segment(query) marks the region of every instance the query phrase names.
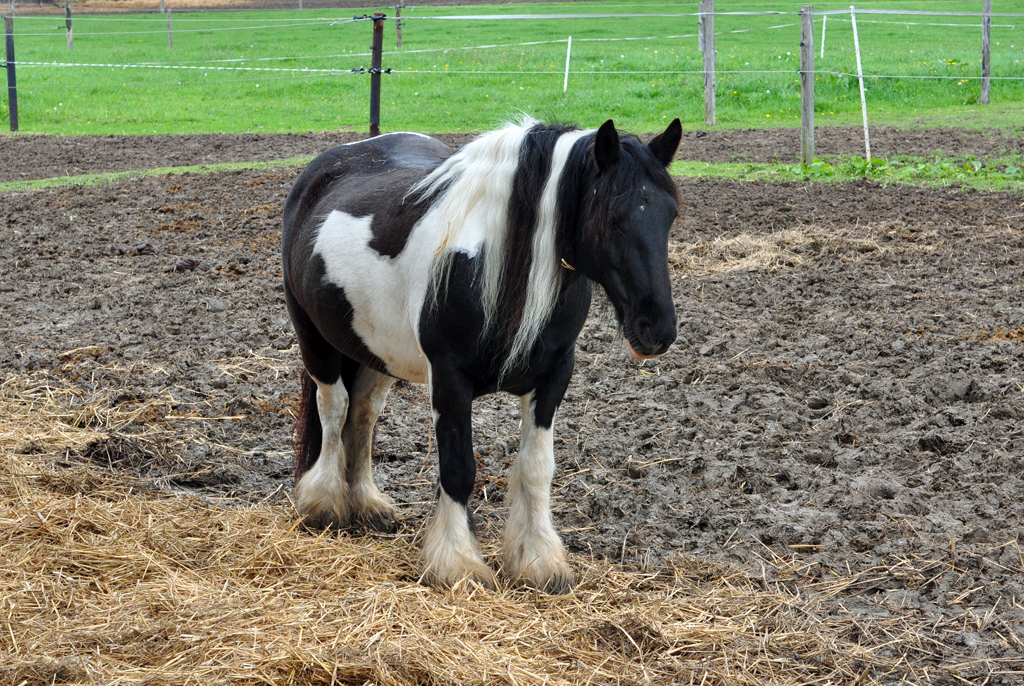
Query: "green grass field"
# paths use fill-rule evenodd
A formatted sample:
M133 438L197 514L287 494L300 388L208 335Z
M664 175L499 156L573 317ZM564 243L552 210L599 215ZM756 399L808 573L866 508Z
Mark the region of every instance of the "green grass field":
M367 126L369 79L367 74L221 70L217 67L344 70L369 66L370 22L350 22L352 9L230 13L174 14L174 49L169 49L163 15L76 16L73 53L66 49L63 17L18 17L15 21L17 62L172 65L189 69L38 66L18 66L20 124L23 133L76 134L124 134L361 129ZM384 66L396 70L383 81L382 130L483 131L521 113L592 126L611 116L628 130L652 132L677 115L689 127L703 127L703 95L695 17L445 20L440 16L572 13L692 13L697 3L635 2L620 1L418 8L406 11L402 50L396 49L393 21L386 24ZM980 19L862 15L858 20L866 74L952 76L958 79L868 79L867 94L872 124L1018 127L1024 120L1024 81L992 81L992 105L978 106L980 59ZM764 17L717 17L719 127L797 126L799 119L799 16L781 15ZM860 123L857 79L823 73L856 71L849 16L828 18L825 57L817 60L816 108L818 125ZM1024 18L993 19L992 74L1024 79ZM870 7L981 11L981 2L872 2ZM800 3L719 1L718 12L762 9L797 11ZM562 92L567 36L574 37L568 93ZM998 2L997 12L1024 12L1024 0ZM849 7L847 2L816 3L816 10ZM815 52L820 56L821 17L815 21ZM0 100L0 121L8 118L6 90ZM484 44L504 47L461 49ZM517 43L558 40L529 46Z

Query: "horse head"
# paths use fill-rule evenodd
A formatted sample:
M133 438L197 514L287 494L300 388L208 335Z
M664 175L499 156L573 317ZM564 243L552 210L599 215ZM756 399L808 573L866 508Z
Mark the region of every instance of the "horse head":
M612 302L632 356L637 359L656 357L666 351L676 338L676 317L667 260L669 230L679 214L679 194L667 171L681 140L682 131L679 119L675 119L664 132L645 145L633 136L620 137L611 119L601 125L586 150L586 171L575 185L578 200L572 244L568 251L572 257L571 266L602 286Z

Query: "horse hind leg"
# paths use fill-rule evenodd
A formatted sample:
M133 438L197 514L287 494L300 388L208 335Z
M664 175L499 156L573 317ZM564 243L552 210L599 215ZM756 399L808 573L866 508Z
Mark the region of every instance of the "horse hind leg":
M302 357L309 379L304 382L303 405L297 425L304 429L296 435L296 453L297 459L295 497L297 510L308 527L319 529L348 527L350 519L349 486L346 478L347 464L343 433L349 410L349 388L353 383L359 364L339 352L325 340L286 289L286 302L295 327Z
M393 532L397 529L394 503L377 489L372 477L372 451L374 426L384 405L387 394L396 379L363 365L359 370L351 389L349 409L343 435L343 439L347 461L347 472L346 479L348 487L351 523L376 531Z
M321 448L315 462L298 480L295 490L297 508L308 527L318 529L334 528L339 529L347 527L350 522L350 504L349 487L346 479L347 463L343 432L349 409L349 393L341 376L333 383L324 383L314 377L317 387L315 398L322 432Z

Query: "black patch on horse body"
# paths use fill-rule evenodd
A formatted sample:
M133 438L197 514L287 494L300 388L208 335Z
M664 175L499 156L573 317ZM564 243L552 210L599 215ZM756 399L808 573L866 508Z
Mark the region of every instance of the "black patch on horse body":
M591 295L591 281L578 273L570 273L564 277L549 323L543 329L525 359L502 375L501 370L506 343L491 336L482 335L484 318L479 289L472 285L479 277L479 260L458 252L454 257L445 282L445 287L437 304L426 301L422 307L419 332L421 345L429 360L450 356L461 361L460 368L472 381L474 398L501 390L517 395L524 395L534 389L566 355L571 355L589 310Z
M389 198L391 204L384 212L378 211L383 208L377 205L378 212L374 215L371 225L372 238L368 246L379 254L393 259L401 253L413 228L431 208L430 198L408 198L403 195L396 203L394 197ZM417 171L416 177L412 184L419 181L427 174Z

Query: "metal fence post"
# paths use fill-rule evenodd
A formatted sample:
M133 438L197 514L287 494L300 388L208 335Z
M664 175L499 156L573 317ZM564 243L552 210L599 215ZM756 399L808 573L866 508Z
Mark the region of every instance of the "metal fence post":
M979 103L988 105L990 101L990 48L991 28L992 0L983 0L983 7L982 30L982 52L981 75L981 89Z
M11 132L18 132L17 90L16 85L15 60L13 25L13 17L4 17L6 60L5 66L7 71L9 115L10 128Z
M373 35L370 79L370 136L377 136L380 132L380 98L382 63L383 28L386 15L382 13L374 13L373 18Z
M804 165L812 164L814 157L814 100L815 74L813 36L813 4L801 8L801 68L800 72L801 94L801 160Z

